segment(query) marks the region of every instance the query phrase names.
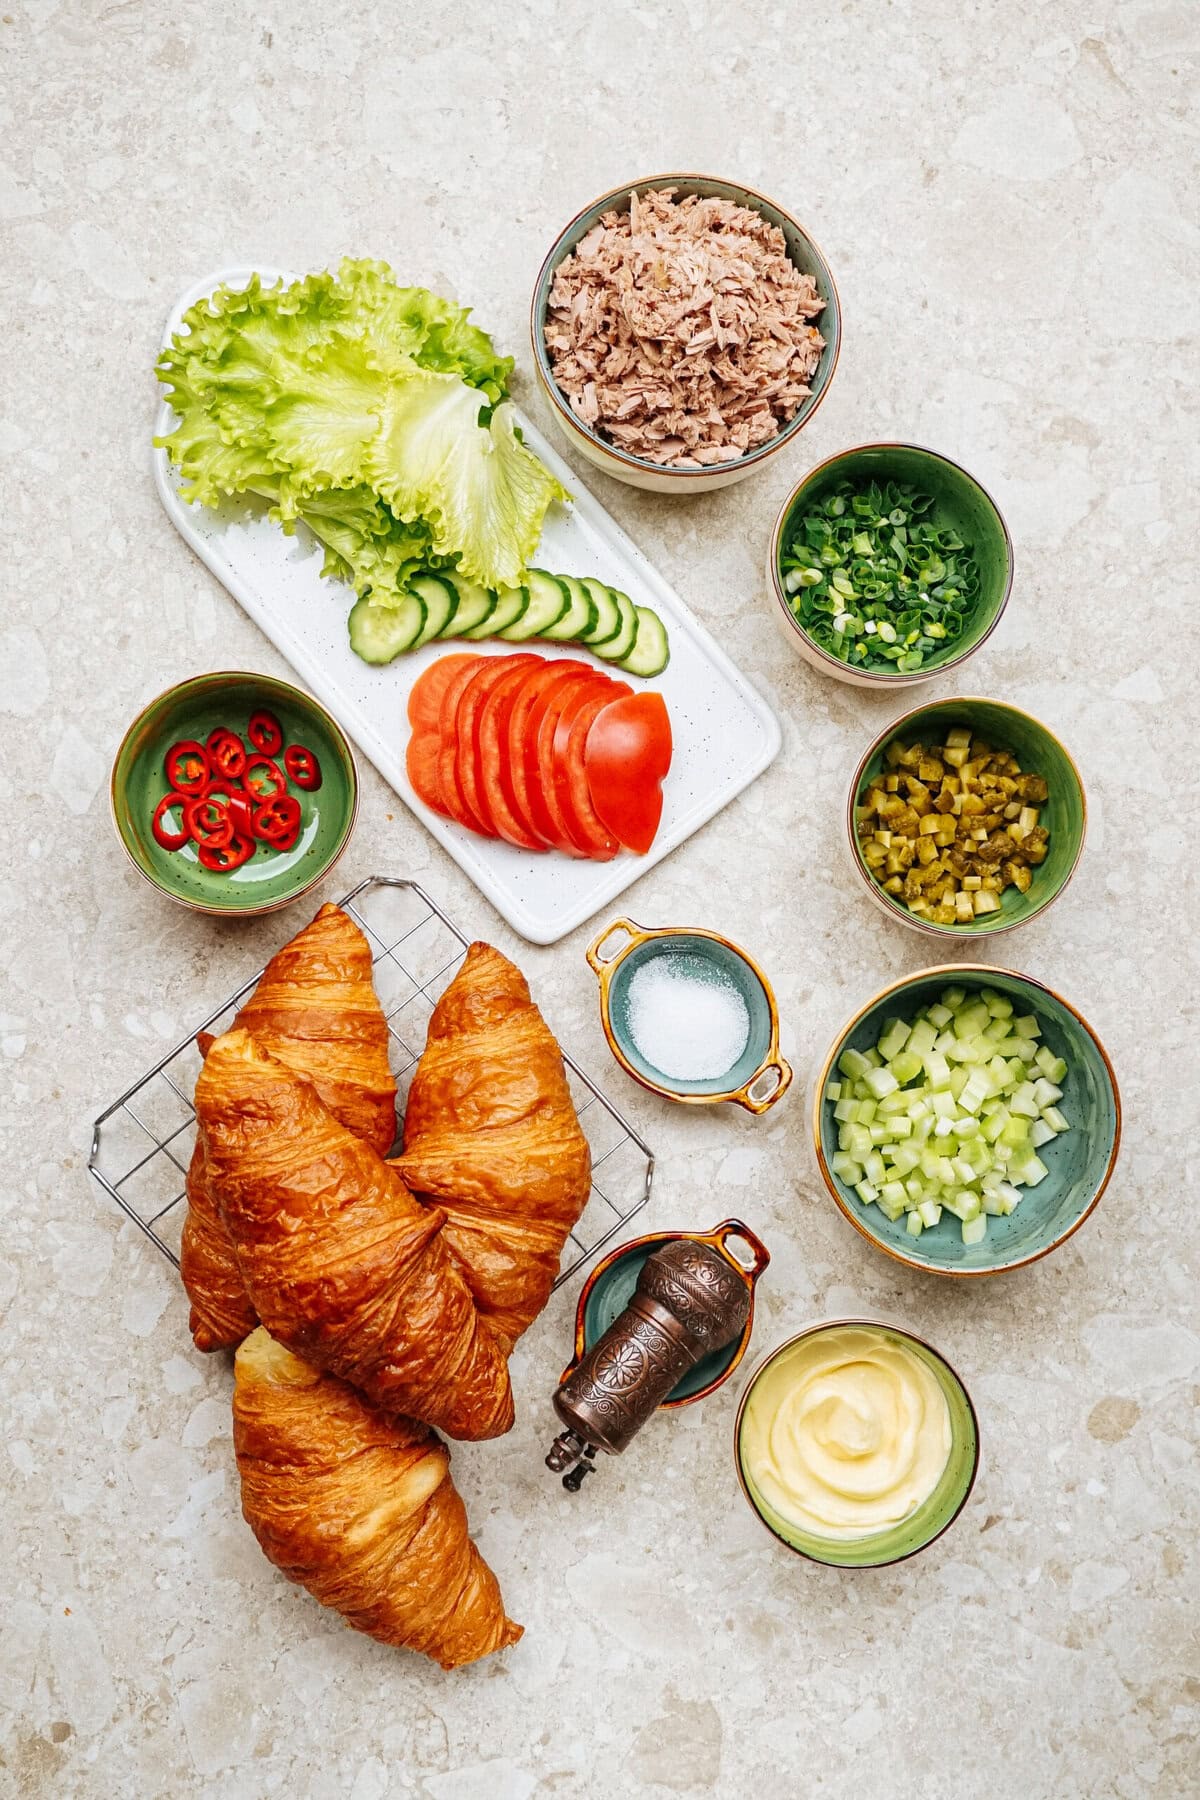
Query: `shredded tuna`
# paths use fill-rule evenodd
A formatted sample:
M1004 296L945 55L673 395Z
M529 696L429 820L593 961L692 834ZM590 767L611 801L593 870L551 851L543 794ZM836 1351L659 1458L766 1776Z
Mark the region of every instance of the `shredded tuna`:
M554 377L576 416L603 438L640 458L672 467L706 467L738 458L775 437L806 397L825 341L812 322L825 308L813 280L790 261L783 233L758 213L720 198L676 197L673 189L631 194L628 213L607 212L557 269L550 291L545 337Z

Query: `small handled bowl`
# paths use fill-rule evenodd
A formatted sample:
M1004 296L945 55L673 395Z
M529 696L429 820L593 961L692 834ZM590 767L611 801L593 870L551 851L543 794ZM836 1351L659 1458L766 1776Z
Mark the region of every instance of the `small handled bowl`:
M771 1261L769 1252L754 1232L739 1219L726 1219L708 1233L670 1231L644 1235L619 1246L596 1265L584 1284L577 1307L573 1358L560 1379L565 1383L582 1359L632 1300L642 1267L650 1255L668 1243L684 1240L712 1247L733 1267L749 1289L750 1306L742 1332L730 1343L704 1357L683 1376L659 1410L675 1409L701 1400L721 1386L738 1367L750 1343L754 1319L754 1299L757 1280ZM743 1245L749 1256L744 1260L730 1245Z
M587 960L599 979L601 1020L610 1051L629 1075L642 1086L663 1097L694 1106L731 1101L757 1115L768 1111L785 1093L793 1080L792 1066L780 1055L778 1012L773 992L763 971L745 951L717 933L694 927L644 928L627 918L612 921L586 950ZM684 958L732 981L746 1004L751 1026L745 1047L731 1068L707 1079L671 1077L655 1067L639 1050L629 1023L629 989L632 976L649 961L668 955ZM619 931L628 940L619 948L603 953Z

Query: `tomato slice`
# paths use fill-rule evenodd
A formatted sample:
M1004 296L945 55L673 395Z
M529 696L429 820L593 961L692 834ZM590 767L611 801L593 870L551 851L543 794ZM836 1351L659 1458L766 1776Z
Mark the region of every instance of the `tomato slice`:
M541 679L546 666L544 658L536 657L530 662L514 666L491 690L479 708L475 725L475 753L478 795L486 818L501 838L519 848L543 852L549 847L547 841L534 831L511 805L505 787L504 777L508 755L508 730L510 718L518 697L529 683Z
M439 777L441 707L447 689L465 665L478 666L482 659L477 654L455 653L440 657L422 672L410 693L407 710L411 731L406 757L408 777L419 799L432 809L447 817L455 817L443 794Z
M661 819L663 800L661 783L670 769L673 749L670 721L661 693L639 692L616 700L596 713L587 735L582 759L591 802L598 819L627 848L643 856L650 850Z
M455 768L460 792L467 812L475 822L472 828L484 835L497 837L501 834L491 821L481 789L476 738L476 722L483 703L514 667L526 670L536 659L530 652L487 659L461 692L457 708L454 731Z
M507 804L525 831L542 842L548 842L537 829L532 815L526 759L526 747L536 735L541 715L541 703L557 690L571 685L577 677L595 675L594 666L575 659L544 661L541 667L527 672L523 683L515 693L505 726L505 736L500 745L500 781Z
M584 759L586 742L594 719L619 697L633 694L627 683L613 682L611 691L586 699L574 713L563 712L556 727L553 750L553 778L556 803L568 834L580 853L593 860L608 861L617 855L621 846L618 837L605 825L594 808L589 791Z
M539 713L537 727L526 746L527 791L535 828L557 848L569 855L579 856L583 853L571 835L558 805L554 772L554 746L558 726L564 717L571 717L589 699L601 694L611 697L609 690L616 685L600 672L590 671L554 692Z
M463 656L460 664L446 684L439 708L437 785L442 804L449 816L469 829L476 830L478 825L467 808L458 779L456 748L456 722L459 699L466 687L488 659L480 655Z

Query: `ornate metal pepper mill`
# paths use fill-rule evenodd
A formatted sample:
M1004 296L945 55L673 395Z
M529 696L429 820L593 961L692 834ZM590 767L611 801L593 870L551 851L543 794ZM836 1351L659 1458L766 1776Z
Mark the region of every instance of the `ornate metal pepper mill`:
M681 1379L703 1357L732 1343L743 1331L750 1314L754 1279L767 1259L765 1249L752 1239L761 1256L752 1272L740 1268L710 1242L684 1236L664 1244L645 1259L632 1300L588 1352L568 1370L552 1401L564 1426L546 1458L548 1468L563 1473L563 1486L575 1492L593 1469L597 1449L618 1456Z

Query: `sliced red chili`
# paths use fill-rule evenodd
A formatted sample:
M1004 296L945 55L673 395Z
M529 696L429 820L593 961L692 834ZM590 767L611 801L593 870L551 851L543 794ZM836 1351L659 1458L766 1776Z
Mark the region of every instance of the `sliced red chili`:
M301 819L300 803L291 794L276 794L263 802L254 812L253 825L255 836L278 849L284 847L284 840L296 841Z
M194 740L185 740L176 743L168 750L164 759L164 768L169 785L172 789L189 797L196 797L205 793L211 783L212 771L208 755L204 747Z
M255 750L267 756L275 756L283 746L284 741L282 728L276 716L267 709L258 709L250 717L247 730L247 735Z
M231 787L229 794L229 808L235 833L240 836L254 837L253 813L258 801L247 794L245 790L239 787Z
M254 852L255 845L253 840L235 833L227 845L211 845L201 844L198 851L198 860L203 867L214 872L229 872L243 865Z
M285 794L287 781L283 771L272 758L264 754L248 757L243 776L243 784L252 801L260 803L276 794ZM260 770L269 784L261 787L254 779Z
M152 817L152 834L159 845L169 851L178 851L189 841L190 832L186 822L185 809L189 803L187 797L176 791L170 791L161 798ZM166 815L176 808L180 809L181 827L175 832L166 821Z
M286 773L295 786L305 791L314 791L322 785L322 774L318 758L312 750L301 744L292 744L286 748L283 760Z
M234 822L227 800L210 794L187 801L184 815L190 834L200 846L212 848L227 846L234 836Z
M224 727L217 727L207 738L207 749L211 764L220 775L229 779L238 779L246 767L247 752L242 740L237 734Z

